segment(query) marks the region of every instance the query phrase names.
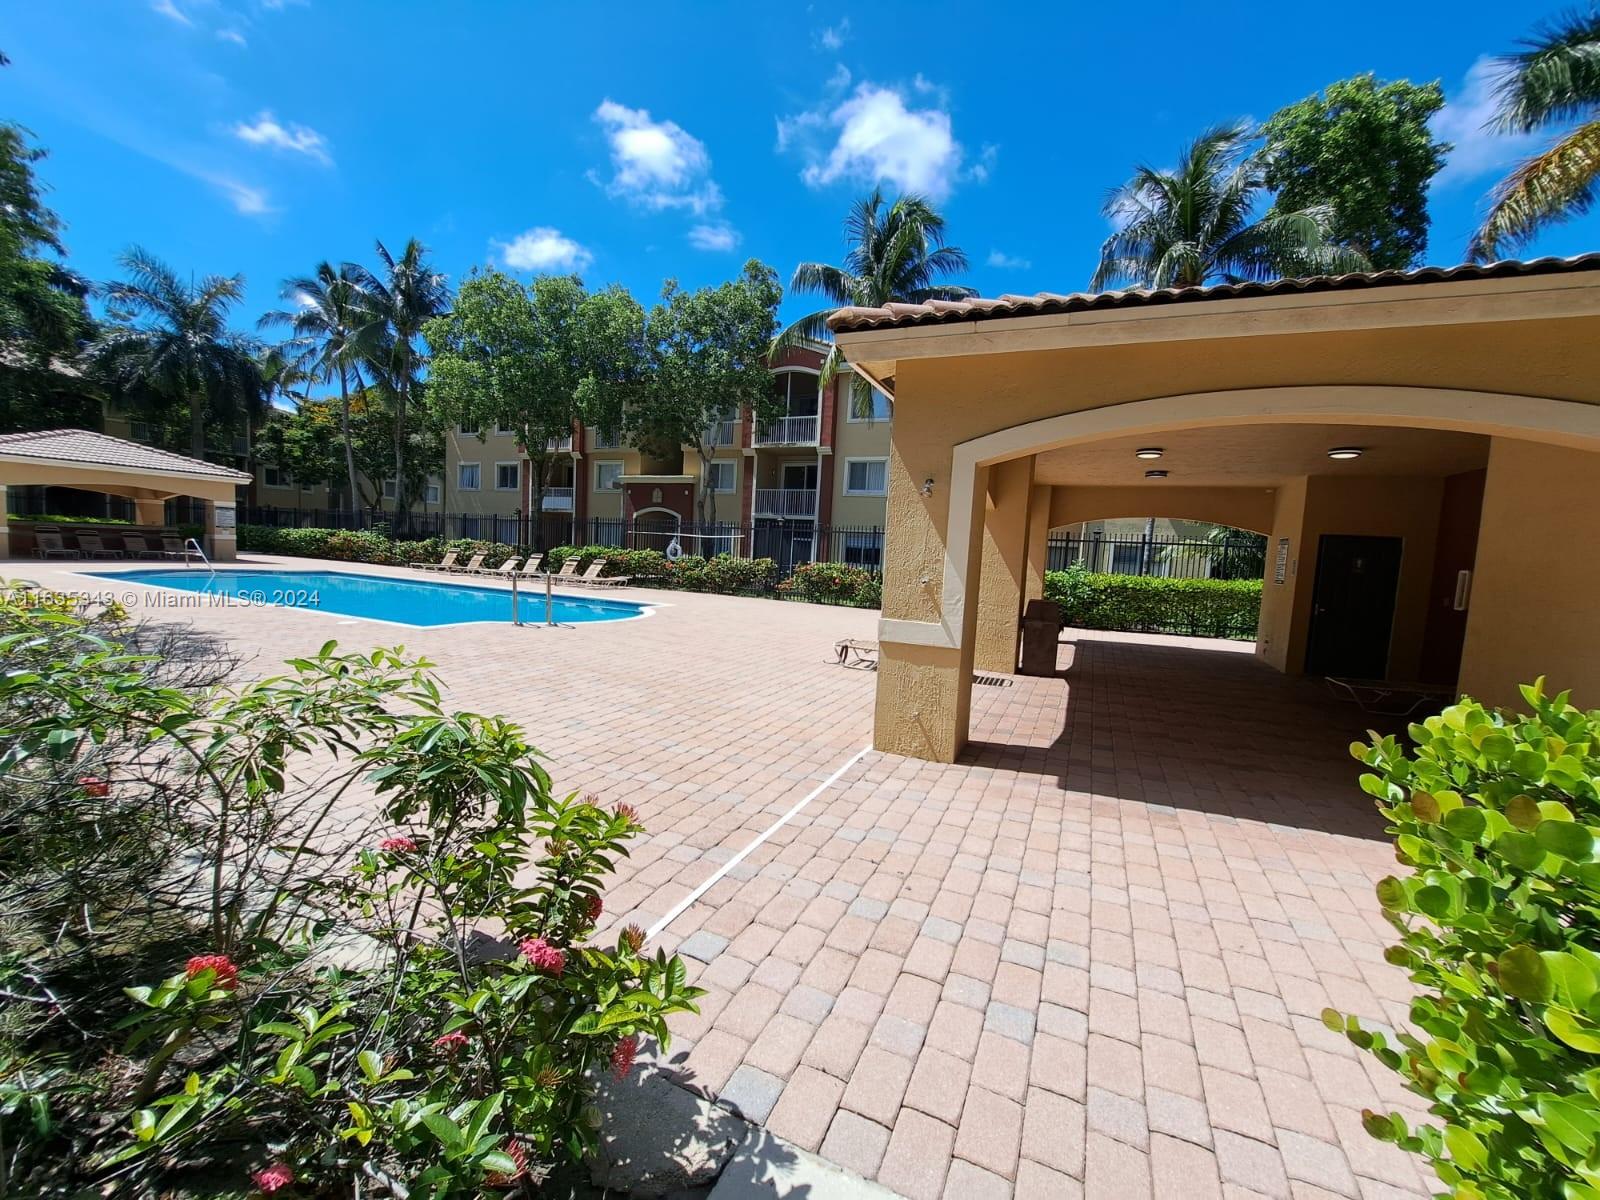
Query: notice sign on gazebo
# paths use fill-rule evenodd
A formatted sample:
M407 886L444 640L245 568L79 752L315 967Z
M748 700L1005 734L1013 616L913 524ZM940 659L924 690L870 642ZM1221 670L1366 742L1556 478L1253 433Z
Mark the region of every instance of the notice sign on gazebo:
M215 510L215 527L219 530L230 530L236 528L236 508L231 505L224 506L219 504Z
M1285 583L1286 579L1289 550L1289 538L1280 538L1277 543L1274 567L1274 583L1281 585Z

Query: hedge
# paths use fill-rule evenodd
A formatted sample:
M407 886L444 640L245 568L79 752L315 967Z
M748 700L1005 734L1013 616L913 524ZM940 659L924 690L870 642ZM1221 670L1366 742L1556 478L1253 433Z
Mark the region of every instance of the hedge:
M797 566L789 578L778 585L779 595L787 599L879 609L882 601L882 581L878 574L858 566L839 563L805 563Z
M1096 573L1076 567L1045 573L1045 598L1060 604L1063 624L1085 628L1135 632L1154 632L1253 640L1258 629L1262 589L1260 580L1213 580Z

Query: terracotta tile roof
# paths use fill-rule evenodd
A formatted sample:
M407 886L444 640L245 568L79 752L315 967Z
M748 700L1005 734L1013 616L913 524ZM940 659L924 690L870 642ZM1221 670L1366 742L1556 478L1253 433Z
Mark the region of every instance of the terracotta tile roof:
M156 473L249 482L253 476L248 473L92 431L77 429L54 430L0 435L0 460L38 460L86 466L104 466L146 471Z
M872 307L844 307L833 312L826 323L833 332L842 333L1154 305L1425 284L1530 275L1555 274L1600 270L1600 252L1573 257L1421 268L1407 271L1393 270L1230 284L1159 289L1137 289L1096 293L1018 295Z

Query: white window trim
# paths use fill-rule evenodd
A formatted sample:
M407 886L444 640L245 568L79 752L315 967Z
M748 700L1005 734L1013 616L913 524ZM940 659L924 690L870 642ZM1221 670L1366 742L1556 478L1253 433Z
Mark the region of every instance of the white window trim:
M424 504L440 504L442 500L442 481L437 479L429 479L424 486Z
M517 429L502 426L497 423L495 427L495 434L502 436L516 436Z
M479 438L481 431L475 428L470 429L457 423L455 427L455 434L460 437L466 437Z
M614 491L622 490L603 486L600 481L600 472L602 467L617 467L619 476L625 472L626 468L625 460L595 460L593 464L592 489L595 493L609 494Z
M481 462L475 461L462 461L457 463L457 491L480 491L482 482ZM478 485L466 485L461 482L461 469L468 466L478 468Z
M719 459L707 465L707 471L725 466L729 468L730 484L726 487L718 487L713 484L710 490L712 494L723 495L736 493L738 489L737 459Z
M499 461L495 462L494 490L501 491L519 491L521 487L521 468L520 461L513 460L511 461ZM499 481L500 467L511 466L517 468L517 482L509 487L501 485Z
M878 417L856 416L851 400L850 389L841 385L836 402L844 406L847 423L860 424L880 424L892 421L892 404L886 394L869 383L868 388L873 396L884 401L887 406L885 415ZM851 381L843 379L844 384Z
M884 497L887 493L887 456L861 456L859 457L848 457L843 460L843 467L841 478L842 496ZM884 463L884 489L879 491L852 489L849 485L850 467L854 463Z
M388 478L383 481L381 488L381 498L387 500L392 500L397 498L398 491L397 482L394 478Z

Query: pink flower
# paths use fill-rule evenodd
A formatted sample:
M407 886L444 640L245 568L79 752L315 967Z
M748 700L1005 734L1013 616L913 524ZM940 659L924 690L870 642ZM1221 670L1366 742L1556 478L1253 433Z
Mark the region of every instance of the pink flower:
M519 945L523 955L534 968L552 975L559 976L563 973L566 960L564 952L541 937L524 939Z
M393 836L382 840L379 848L384 851L396 853L417 851L418 845L414 840L406 836Z
M488 1171L485 1176L485 1182L488 1186L498 1188L509 1188L523 1178L527 1173L527 1156L519 1140L514 1137L505 1142L503 1149L507 1156L511 1158L515 1168L514 1173L509 1175L495 1171Z
M237 987L238 968L227 955L201 955L192 957L187 961L185 971L186 979L193 979L207 970L213 971L215 975L215 985L221 989L231 991Z
M632 823L637 823L638 819L638 810L630 804L623 803L617 805L614 810L615 815L623 818Z
M84 776L79 778L77 782L87 796L98 798L104 798L110 795L110 786L108 781L102 778L94 776Z
M598 923L603 911L603 899L598 895L593 895L583 898L583 913L590 924Z
M621 1039L612 1050L610 1061L615 1079L620 1080L626 1076L634 1063L638 1050L639 1038L635 1035L630 1035Z
M453 1055L466 1047L469 1043L469 1037L459 1031L452 1031L436 1038L433 1042L434 1048L444 1053Z
M296 1182L294 1172L287 1164L275 1163L254 1173L251 1178L259 1190L269 1195Z

